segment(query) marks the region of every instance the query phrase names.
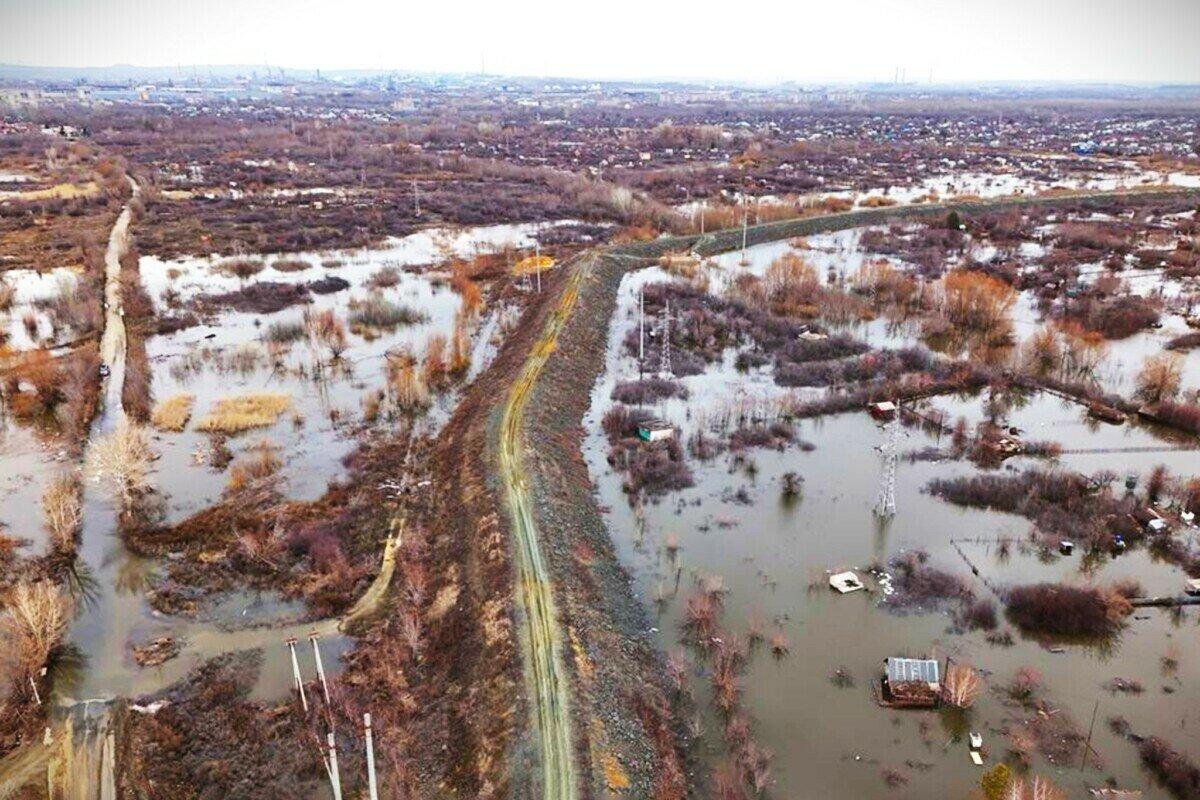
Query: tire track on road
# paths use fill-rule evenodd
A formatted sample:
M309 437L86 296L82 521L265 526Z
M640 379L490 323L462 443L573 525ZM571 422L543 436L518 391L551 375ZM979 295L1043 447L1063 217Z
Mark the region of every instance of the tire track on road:
M552 314L506 399L500 429L499 464L516 545L518 599L524 612L522 642L525 653L526 681L533 701L542 779L541 796L546 800L574 800L576 792L569 699L569 678L564 667L559 623L557 619L549 570L543 557L525 470L523 452L525 445L522 417L532 390L546 363L556 349L557 339L577 300L581 281L591 272L591 257L577 263Z

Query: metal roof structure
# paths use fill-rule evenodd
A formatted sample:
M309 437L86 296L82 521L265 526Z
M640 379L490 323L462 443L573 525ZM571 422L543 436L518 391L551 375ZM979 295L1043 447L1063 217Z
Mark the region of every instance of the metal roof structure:
M893 684L914 681L934 684L939 683L939 664L937 660L931 659L919 659L891 657L886 660L886 670L888 681Z

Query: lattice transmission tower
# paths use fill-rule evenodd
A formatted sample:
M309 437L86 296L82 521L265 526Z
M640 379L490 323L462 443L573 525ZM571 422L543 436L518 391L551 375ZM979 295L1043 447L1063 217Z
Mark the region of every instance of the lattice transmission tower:
M670 328L671 315L670 310L669 303L666 303L660 329L661 339L660 372L660 377L669 378L673 375L671 359Z
M896 476L899 455L900 433L900 409L898 403L895 415L887 427L887 437L881 447L882 465L881 486L874 513L881 518L890 518L896 515L896 502L895 498Z

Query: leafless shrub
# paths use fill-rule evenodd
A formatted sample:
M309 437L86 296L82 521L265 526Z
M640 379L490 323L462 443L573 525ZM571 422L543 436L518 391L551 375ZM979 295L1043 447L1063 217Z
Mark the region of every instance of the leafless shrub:
M332 309L324 309L316 311L309 309L305 309L302 316L302 323L314 347L327 349L332 359L339 359L348 346L346 327Z
M1200 767L1189 759L1185 754L1172 748L1166 741L1158 737L1149 737L1139 744L1139 754L1143 763L1174 796L1180 800L1197 800L1200 796Z
M237 278L244 281L264 270L265 264L258 258L240 258L228 259L217 264L213 269L220 274Z
M1102 636L1112 634L1122 626L1125 618L1132 610L1129 600L1115 590L1090 587L1042 583L1015 587L1008 590L1006 597L1008 611L1014 623L1026 631L1071 636Z
M88 451L88 472L96 479L106 482L114 496L125 508L130 508L137 496L149 488L148 473L151 456L148 438L142 427L123 419L114 432L95 441Z
M943 680L942 693L942 700L949 705L960 708L969 708L978 698L982 691L982 681L978 672L968 665L957 663L949 665Z
M1174 398L1178 393L1181 386L1183 359L1175 353L1164 353L1147 357L1137 377L1137 395L1146 402L1157 403Z
M43 491L41 500L45 525L54 549L59 552L69 553L75 551L76 539L82 519L82 488L77 474L63 473L49 480Z
M410 351L402 350L389 355L387 362L388 385L396 408L406 414L418 414L428 407L430 400L429 391L416 359Z
M30 674L40 670L65 633L70 620L72 611L69 597L51 581L40 581L35 583L21 582L14 587L7 599L5 615L1 624L13 644L13 650L6 654L15 661L19 668Z

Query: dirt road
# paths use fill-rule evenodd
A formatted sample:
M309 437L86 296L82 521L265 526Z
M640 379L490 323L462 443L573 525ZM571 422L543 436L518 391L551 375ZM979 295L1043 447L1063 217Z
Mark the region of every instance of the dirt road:
M547 800L570 800L576 796L576 777L574 769L567 675L562 657L561 628L557 620L550 575L543 557L525 472L523 452L527 444L523 434L522 416L530 393L547 361L555 350L558 336L578 297L579 285L590 270L591 259L575 263L568 284L517 380L508 393L501 422L499 464L516 543L518 599L523 615L522 644L525 651L526 683L535 708L536 735L541 762L542 784L541 796Z
M110 233L105 256L105 325L100 344L101 362L109 367L110 373L106 378L102 394L103 406L97 428L102 434L125 417L121 399L124 380L127 341L120 279L121 261L129 245L129 227L132 216L131 203L139 197L140 187L133 179L128 178L132 191L130 204L126 204Z

